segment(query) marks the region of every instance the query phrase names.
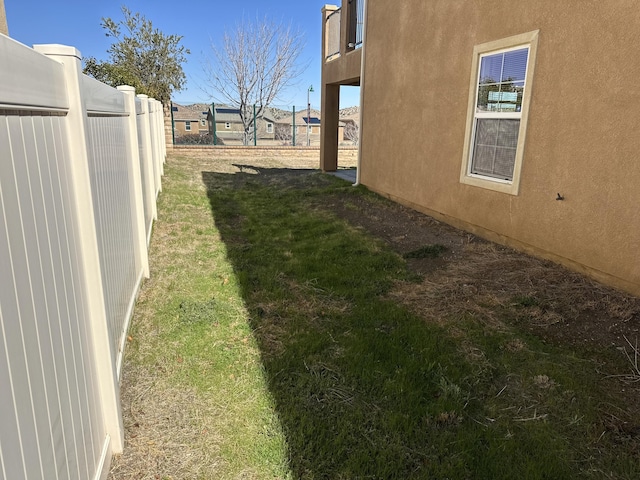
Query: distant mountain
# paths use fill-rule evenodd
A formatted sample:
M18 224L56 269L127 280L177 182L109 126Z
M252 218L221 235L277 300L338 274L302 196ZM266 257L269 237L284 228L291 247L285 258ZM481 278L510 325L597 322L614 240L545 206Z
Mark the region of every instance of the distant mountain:
M270 115L273 119L277 121L283 118L291 116L291 111L289 111L274 107L269 107L266 109L266 113L270 114Z
M283 119L290 118L292 114L292 110L287 110L275 107L269 107L265 109L265 114L277 121ZM353 106L339 110L339 119L349 119L354 120L357 124L359 121L359 116L360 110L359 106ZM311 108L311 116L320 118L321 114L320 110ZM306 115L306 109L296 109L296 115L301 114Z
M349 117L349 118L359 114L360 110L360 106L354 106L346 108L340 110L339 113L340 118Z

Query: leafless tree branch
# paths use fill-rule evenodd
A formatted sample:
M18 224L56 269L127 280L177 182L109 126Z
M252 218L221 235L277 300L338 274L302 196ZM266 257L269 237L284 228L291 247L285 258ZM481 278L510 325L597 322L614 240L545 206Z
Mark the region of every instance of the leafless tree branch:
M253 134L254 111L251 106L256 105L256 117L261 117L265 109L275 101L285 88L291 86L308 66L300 63L299 58L304 46L304 38L302 32L295 30L290 26L275 23L265 18L254 22L244 21L236 25L233 31L224 33L221 46L211 42L212 56L206 59L203 64L205 90L212 97L239 110L244 130L244 143L249 143Z

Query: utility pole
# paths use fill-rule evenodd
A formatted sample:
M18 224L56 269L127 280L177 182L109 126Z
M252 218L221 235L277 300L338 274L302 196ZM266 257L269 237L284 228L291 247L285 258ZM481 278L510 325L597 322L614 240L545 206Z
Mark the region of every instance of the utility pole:
M307 129L306 127L307 133L307 146L310 146L310 109L311 111L310 104L310 92L314 92L313 87L311 84L308 89L308 98L307 119Z

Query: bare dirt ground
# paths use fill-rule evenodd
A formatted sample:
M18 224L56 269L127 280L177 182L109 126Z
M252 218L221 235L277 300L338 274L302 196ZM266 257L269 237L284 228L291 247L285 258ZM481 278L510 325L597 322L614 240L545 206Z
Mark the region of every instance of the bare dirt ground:
M510 302L529 309L528 314L535 320L523 326L551 342L600 349L629 347L624 337L635 342L640 330L640 299L600 284L551 262L539 259L487 241L461 230L452 227L420 213L391 202L376 204L360 199L348 199L351 205L346 206L343 200L338 199L331 205L334 212L351 223L382 239L401 255L427 245L442 245L447 247L446 253L436 258L407 259L410 268L418 274L430 274L427 287L432 288L434 283L443 282L439 292L460 299L466 298L476 304L482 304L481 297L489 297L495 301ZM417 302L421 292L426 294L425 285L418 285L415 292L404 292Z

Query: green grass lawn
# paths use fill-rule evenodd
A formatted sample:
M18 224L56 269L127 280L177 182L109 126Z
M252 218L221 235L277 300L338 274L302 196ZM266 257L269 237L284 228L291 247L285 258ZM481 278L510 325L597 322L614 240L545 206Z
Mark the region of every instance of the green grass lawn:
M282 172L266 169L251 173L219 172L183 158L174 158L168 165L152 247L152 277L142 289L126 357L124 387L128 451L115 465L113 479L145 469L161 478L446 479L640 478L637 437L607 435L604 426L610 412L624 409L596 371L597 363L584 352L549 345L520 329L512 311L496 309L493 313L504 321L502 328L488 328L479 313L453 314L445 321L428 321L388 295L395 286L423 281L408 270L405 258L378 239L332 215L323 205L332 196L361 196L380 203L372 193L318 172ZM190 451L193 459L174 471L170 460L142 461L134 457L154 450L167 459ZM163 432L166 445L152 438L155 423L167 417L169 412L180 412L173 432ZM416 257L439 255L444 247L423 248Z

